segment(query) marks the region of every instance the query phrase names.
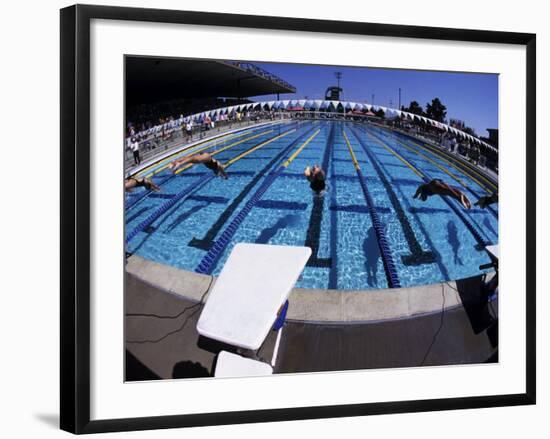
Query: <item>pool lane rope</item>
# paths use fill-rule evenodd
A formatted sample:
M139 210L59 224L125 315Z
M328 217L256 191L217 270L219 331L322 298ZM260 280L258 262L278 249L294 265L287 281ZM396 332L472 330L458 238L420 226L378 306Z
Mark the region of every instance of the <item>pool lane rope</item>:
M438 156L443 160L456 169L468 175L468 177L475 181L489 193L491 193L499 189L497 184L471 165L462 161L457 157L445 153L439 150L435 147L412 136L398 131L396 134L398 137L405 138L419 148L424 149ZM485 181L486 183L481 182L477 177Z
M472 194L478 198L482 196L477 191L473 189L469 186L458 176L448 170L434 160L432 160L429 156L418 150L408 145L397 138L394 138L400 145L409 151L422 157L423 157L434 166L451 177L466 189ZM492 192L484 186L476 179L472 176L468 174L468 177L472 179L478 183L485 191L489 196ZM494 216L498 219L498 214L491 206L487 206L487 210ZM448 164L461 172L467 173L464 171L460 171L460 169L456 168L452 163L448 162ZM438 158L433 152L431 153L434 154L434 158Z
M190 150L194 153L200 152L214 147L228 140L234 140L253 133L259 130L276 127L281 122L277 122L251 127L245 127L237 130L224 133L215 137L206 138L173 152L168 155L138 171L136 174L139 177L143 176L150 177L156 175L166 168L166 166L162 166L175 159L175 157L185 152ZM202 145L204 145L197 150L193 150ZM185 142L180 145L185 145ZM153 168L157 169L150 171Z
M439 196L455 213L463 222L480 246L484 248L489 245L492 244L485 239L484 239L479 232L456 204L458 201L454 203L445 196ZM370 131L364 131L370 136L378 142L381 146L394 155L408 167L425 183L429 183L431 180L426 174L418 169L388 145L376 135L369 132ZM361 138L353 128L352 131L361 144Z
M353 162L366 202L367 206L377 238L378 243L388 284L390 288L400 288L401 286L395 263L385 233L384 227L379 217L373 200L367 186L366 181L363 175L356 157L348 137L344 130L342 132Z
M400 140L398 136L393 138L404 147L414 153L424 157L435 166L449 175L467 189L479 199L483 196L478 192L465 184L460 178L443 167L423 153L418 150L423 149L428 153L432 153L433 157L444 161L449 165L458 171L464 174L469 178L473 180L489 195L499 188L494 186L492 182L489 183L496 189L493 190L479 180L473 175L473 171L466 167L461 168L453 163L450 158L448 158L441 152L433 149L428 145L423 146L415 142L407 144ZM487 209L494 217L498 219L498 213L491 206L487 206ZM490 181L483 177L482 177L485 181ZM414 148L412 147L414 143ZM465 166L461 164L460 166Z
M210 154L213 156L246 142L267 134L273 132L273 129L271 129L245 138L214 151ZM138 195L134 200L130 200L125 204L125 209L129 210L146 197L153 191L150 190L145 190L143 194ZM189 163L165 179L162 183L163 184L174 178L178 174L192 167L194 165ZM218 145L217 141L216 143L200 148L192 153L195 154L209 149ZM167 168L168 164L155 171L147 175L147 178L152 177L158 174L163 170ZM245 134L241 134L235 137L241 137ZM198 146L198 144L192 146Z
M138 234L150 226L178 202L183 199L186 198L210 181L217 177L216 175L206 174L178 193L172 198L168 200L135 227L126 237L126 245ZM239 155L239 160L260 148L296 131L296 129L290 129L255 146L240 154ZM232 159L224 165L227 167L238 161Z
M300 153L319 133L321 129L317 129L314 133L310 135L304 143L278 168L268 174L257 190L248 201L214 243L210 249L204 256L198 265L195 271L202 274L210 274L219 259L223 253L238 229L246 217L274 182L284 171ZM298 143L316 128L313 128L304 133L297 138L286 148L279 155L283 156L292 150Z
M143 188L143 189L142 193L138 193L133 197L129 197L125 204L125 210L128 211L141 201L148 196L153 192L152 190ZM164 184L170 180L175 176L173 175L166 177L162 182L154 181L153 179L153 182L160 186L160 185Z

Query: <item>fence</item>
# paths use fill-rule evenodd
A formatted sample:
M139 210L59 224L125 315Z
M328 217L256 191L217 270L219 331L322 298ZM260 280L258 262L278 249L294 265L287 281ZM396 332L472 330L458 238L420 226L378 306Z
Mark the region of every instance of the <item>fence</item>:
M194 141L230 130L248 126L265 121L287 119L356 121L372 123L379 126L392 128L441 148L450 150L443 145L443 135L448 135L443 131L439 134L434 134L433 130L423 129L421 125L402 124L400 119L388 119L365 114L337 111L329 111L322 109L308 110L304 109L294 110L272 108L268 110L261 109L244 112L242 118L238 119L232 116L228 119L215 122L214 128L210 128L206 123L194 124L191 136L186 135L184 124L160 133L153 134L139 141L141 161L147 160L156 155ZM462 144L458 143L454 154L482 169L490 169L498 173L497 153L492 150L485 150L476 145L468 146L465 139ZM133 155L130 149L126 148L125 162L127 170L134 165Z
M172 128L168 131L153 134L145 138L138 140L141 162L145 161L157 155L196 141L232 130L254 125L259 123L288 118L285 114L273 114L268 116L264 115L256 115L247 117L240 120L231 120L219 121L215 123L214 128L202 124L193 126L190 136L185 130L185 124ZM129 147L125 147L125 169L128 170L134 166L134 161L133 154Z

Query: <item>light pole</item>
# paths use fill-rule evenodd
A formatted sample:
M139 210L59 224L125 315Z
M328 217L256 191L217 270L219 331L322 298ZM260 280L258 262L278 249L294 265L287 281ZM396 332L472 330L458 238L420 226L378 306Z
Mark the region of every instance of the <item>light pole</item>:
M334 74L337 80L338 94L338 99L340 100L344 97L342 96L340 96L340 80L342 76L342 72L338 71L337 70ZM343 95L343 93L341 94Z
M399 88L399 105L398 109L401 110L401 88Z

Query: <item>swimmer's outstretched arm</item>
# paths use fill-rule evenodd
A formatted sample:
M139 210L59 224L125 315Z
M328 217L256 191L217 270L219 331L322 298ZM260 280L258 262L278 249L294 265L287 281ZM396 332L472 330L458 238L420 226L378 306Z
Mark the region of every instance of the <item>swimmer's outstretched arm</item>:
M143 184L147 189L156 191L160 191L162 189L157 185L154 182L148 178L144 178L143 180Z
M182 157L173 161L168 165L169 169L170 169L174 172L183 165L188 163L195 164L208 162L212 158L211 154L207 153L196 153L198 154L193 154Z
M460 190L456 188L445 183L438 183L439 187L443 188L443 190L447 191L447 194L441 192L441 195L448 195L454 198L460 202L466 209L471 209L471 203L467 196Z
M227 180L228 178L228 176L225 170L225 166L218 162L219 164L217 174L222 177L222 178Z
M192 156L187 156L176 159L169 164L168 167L173 171L177 170L178 168L187 163L191 160Z

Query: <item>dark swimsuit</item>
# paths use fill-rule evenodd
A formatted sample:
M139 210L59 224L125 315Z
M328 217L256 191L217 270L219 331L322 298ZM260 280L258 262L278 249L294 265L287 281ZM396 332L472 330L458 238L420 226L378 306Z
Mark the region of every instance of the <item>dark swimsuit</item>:
M325 180L323 179L314 179L314 180L310 182L310 188L314 191L318 193L324 190L325 190L326 186Z
M219 168L219 161L218 163L215 159L211 159L203 164L209 169L215 172L218 172Z

